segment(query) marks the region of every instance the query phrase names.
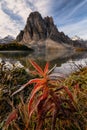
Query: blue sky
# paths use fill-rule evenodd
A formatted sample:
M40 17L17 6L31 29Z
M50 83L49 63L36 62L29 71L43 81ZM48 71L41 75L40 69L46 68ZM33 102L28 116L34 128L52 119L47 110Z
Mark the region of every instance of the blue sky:
M0 0L0 36L3 37L7 35L12 35L16 37L19 32L23 29L26 23L27 17L29 16L30 12L35 11L39 11L43 17L47 16L52 16L54 19L54 21L57 26L59 31L63 31L64 33L70 37L74 37L72 36L77 35L80 37L84 39L87 39L87 0Z

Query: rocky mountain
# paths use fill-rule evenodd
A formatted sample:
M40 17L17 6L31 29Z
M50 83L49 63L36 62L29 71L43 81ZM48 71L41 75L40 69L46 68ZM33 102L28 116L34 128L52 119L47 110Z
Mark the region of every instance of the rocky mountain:
M73 42L73 46L76 47L87 48L87 41L82 39L78 36L75 35L75 36L71 38Z
M0 38L0 44L7 43L8 43L12 42L15 38L12 36L9 35L3 38Z
M42 18L41 14L38 12L32 12L27 19L27 20L24 30L21 31L16 38L17 41L23 44L30 45L34 44L34 46L36 42L40 42L41 45L43 43L41 42L48 40L46 39L50 39L50 43L51 41L51 40L55 42L62 43L72 44L72 40L62 32L59 32L55 24L54 23L53 18L48 16L44 18ZM47 42L48 44L48 41Z
M75 40L79 41L83 41L84 40L80 38L80 37L76 35L71 38L73 41L77 41Z

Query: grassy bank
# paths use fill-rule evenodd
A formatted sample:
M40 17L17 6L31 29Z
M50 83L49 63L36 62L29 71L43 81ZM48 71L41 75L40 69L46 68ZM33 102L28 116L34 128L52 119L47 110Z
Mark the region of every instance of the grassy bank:
M87 130L87 67L80 69L79 71L72 74L68 77L65 80L64 77L60 77L56 80L54 80L50 79L49 74L50 74L52 70L49 71L48 66L49 68L49 64L47 63L45 67L44 72L35 62L31 61L30 62L36 70L37 71L33 71L33 74L35 74L37 78L33 79L28 78L29 75L26 74L24 70L23 69L23 73L20 73L20 78L19 75L17 80L16 77L18 76L13 76L9 83L10 88L8 84L9 91L10 91L8 95L9 99L7 103L7 107L9 103L10 105L10 112L8 111L9 109L7 111L3 111L6 110L2 108L2 112L4 112L5 116L3 116L0 125L1 128L4 128L4 130L55 130ZM6 87L8 85L5 79L7 78L3 77L4 83L5 86L3 86L3 82L1 82L1 88ZM14 88L11 82L11 80L14 85L15 81L16 79L16 83L14 86L18 85L20 82L20 86L13 90L12 89ZM33 88L32 93L30 88ZM24 83L28 82L25 85ZM22 77L23 75L23 79L21 79ZM15 75L17 74L16 72ZM23 83L24 85L22 86Z

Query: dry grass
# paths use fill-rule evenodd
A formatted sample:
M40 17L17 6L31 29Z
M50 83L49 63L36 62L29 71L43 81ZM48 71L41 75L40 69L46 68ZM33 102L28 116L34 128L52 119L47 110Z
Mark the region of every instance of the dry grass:
M15 96L26 87L30 85L32 83L34 83L34 87L31 93L25 101L23 95L21 95L19 96L20 100L19 104L15 107L16 106L12 106L12 111L8 117L5 123L2 122L1 127L5 130L87 130L87 68L84 68L77 72L69 76L67 79L63 80L50 80L49 75L48 62L46 65L44 71L33 61L31 61L31 63L37 71L37 74L41 77L39 78L33 79L29 81L29 82L25 84L18 90L14 93L13 94L13 95L16 94Z

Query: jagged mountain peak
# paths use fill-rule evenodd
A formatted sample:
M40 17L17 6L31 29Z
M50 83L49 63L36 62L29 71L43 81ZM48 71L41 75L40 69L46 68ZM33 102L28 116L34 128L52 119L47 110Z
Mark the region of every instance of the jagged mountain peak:
M31 12L28 18L42 18L41 14L37 11L33 11L35 12Z
M18 35L16 39L18 40L16 41L23 43L28 44L33 41L47 40L46 39L48 38L54 41L61 42L59 43L63 42L68 43L66 42L70 43L71 42L70 38L63 33L60 33L57 28L55 24L54 25L54 21L53 18L48 16L44 18L43 18L39 12L35 11L35 12L30 13L29 18L28 16L27 20L24 30L21 31Z
M51 23L49 24L54 24L54 22L52 16L50 17L48 16L44 18L45 21Z

